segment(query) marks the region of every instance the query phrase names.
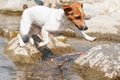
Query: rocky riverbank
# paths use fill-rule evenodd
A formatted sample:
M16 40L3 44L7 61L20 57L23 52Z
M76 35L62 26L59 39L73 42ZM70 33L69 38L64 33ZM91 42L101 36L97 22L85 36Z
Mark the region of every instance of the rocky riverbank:
M81 79L90 80L94 80L92 79L100 80L104 79L105 80L118 80L120 79L118 75L117 77L116 74L118 74L119 76L119 66L118 67L120 61L119 60L119 48L120 48L119 44L110 44L116 42L120 42L120 27L119 29L120 23L120 14L119 16L120 10L120 4L119 6L120 1L118 0L78 0L84 4L84 7L85 13L89 18L89 19L85 21L89 28L86 32L86 33L92 35L90 36L95 36L97 37L97 41L95 42L88 42L84 40L69 39L68 38L67 43L71 45L75 48L75 50L73 54L55 56L54 61L55 62L51 62L49 59L45 61L41 61L39 60L32 64L27 64L23 65L23 64L16 63L18 69L16 70L17 74L17 78L20 80L28 80L32 79L36 80L40 79L51 80L55 79L58 80L68 80L66 79L73 80L83 80ZM12 36L12 32L10 32L9 33L9 29L15 31L17 35L16 29L18 32L19 30L20 14L19 16L15 14L9 15L5 15L3 12L2 15L0 13L0 28L7 28L8 30L0 30L0 35L4 35L9 36L7 37L11 39L16 35ZM17 10L19 14L19 10L22 11L22 3L26 3L22 0L18 0L18 2L10 0L6 1L6 2L1 0L0 3L1 1L0 9L3 10L10 10L10 11L14 10L16 12ZM80 67L82 62L85 60L80 60L87 57L85 56L90 56L90 57L86 58L91 62L93 62L97 61L92 59L94 59L101 60L97 62L103 63L101 59L109 60L111 65L110 64L109 68L107 69L100 65L91 68L92 63L91 63L90 67L89 65L87 65ZM74 61L78 65L76 70L80 72L78 76L78 72L74 72L73 68L71 68L72 65ZM67 58L65 57L69 58L69 61L65 62L61 68L59 67L58 66ZM99 67L98 66L102 67L103 70L106 70L106 73L95 71L99 69ZM103 75L105 74L108 76L112 74L115 75L116 76L114 78L107 78ZM100 50L91 51L93 52L90 55L89 50L92 50L98 48L99 46ZM69 34L68 35L76 37L77 35L72 32ZM114 69L118 72L114 74L114 72L114 70L113 73L111 71L112 70ZM100 57L101 53L105 54L101 56L105 57L104 58ZM3 70L1 71L6 72L4 68L2 67ZM110 47L107 47L103 44L106 44ZM30 2L34 0L29 0L27 1ZM104 40L102 42L98 41L100 40ZM108 75L109 70L111 74ZM33 3L29 3L35 5L37 5ZM0 76L0 79L4 79L5 78L1 78ZM2 33L4 32L8 34L6 34ZM110 67L112 65L114 65L116 65L111 67ZM91 58L90 58L91 56L93 57ZM103 42L106 41L108 42ZM83 52L85 53L80 53ZM118 55L117 57L115 56ZM117 64L116 62L117 60ZM47 75L46 73L47 71Z

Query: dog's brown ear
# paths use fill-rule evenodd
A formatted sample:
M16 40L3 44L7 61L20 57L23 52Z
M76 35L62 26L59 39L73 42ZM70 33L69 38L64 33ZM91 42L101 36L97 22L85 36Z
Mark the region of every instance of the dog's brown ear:
M82 8L83 8L83 4L79 2L75 2L74 5L78 6Z
M64 4L60 7L66 12L68 12L72 10L73 9L69 6L71 5L65 4Z
M27 9L28 7L28 5L26 4L23 5L23 10Z

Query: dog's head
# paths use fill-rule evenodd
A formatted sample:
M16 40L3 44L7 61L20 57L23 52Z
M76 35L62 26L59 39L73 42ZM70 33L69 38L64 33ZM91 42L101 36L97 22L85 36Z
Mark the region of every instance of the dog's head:
M62 7L63 11L64 9L65 14L70 21L72 21L79 30L87 30L88 28L85 23L84 16L85 18L85 15L83 9L83 5L82 4L78 2L74 2L74 3L67 4L63 4Z

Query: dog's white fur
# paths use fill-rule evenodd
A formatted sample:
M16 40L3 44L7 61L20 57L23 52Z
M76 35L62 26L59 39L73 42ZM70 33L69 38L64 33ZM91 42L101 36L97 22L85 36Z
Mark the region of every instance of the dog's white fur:
M95 40L95 37L88 36L88 35L81 31L69 20L67 18L64 14L64 11L61 9L54 9L43 6L35 6L30 8L29 8L25 10L24 11L21 19L20 28L20 35L18 35L19 39L20 46L25 46L25 44L22 39L21 37L25 35L28 35L31 28L31 24L33 24L33 23L41 27L42 27L41 32L43 42L40 43L39 46L47 45L49 42L49 33L52 32L52 33L55 32L62 32L66 30L68 28L72 29L73 30L78 34L85 38L86 40L93 41Z

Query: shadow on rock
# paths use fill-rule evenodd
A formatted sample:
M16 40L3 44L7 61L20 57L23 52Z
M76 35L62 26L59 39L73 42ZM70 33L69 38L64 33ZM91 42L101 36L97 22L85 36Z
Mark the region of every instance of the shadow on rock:
M47 45L40 47L38 47L38 44L43 41L36 35L33 35L32 37L34 41L34 42L38 49L42 54L41 58L42 56L42 60L45 60L52 57L53 55L52 51L47 47Z

